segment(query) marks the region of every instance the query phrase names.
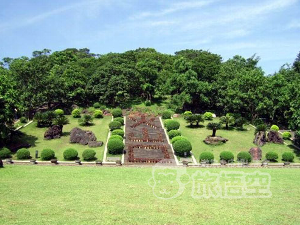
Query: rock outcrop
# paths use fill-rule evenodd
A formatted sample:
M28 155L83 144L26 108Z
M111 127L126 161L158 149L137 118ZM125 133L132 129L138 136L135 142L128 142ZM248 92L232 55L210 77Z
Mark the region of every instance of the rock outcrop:
M45 132L44 137L44 138L48 140L52 139L56 139L61 137L62 133L62 126L56 125L52 125L54 126L49 127L47 131Z

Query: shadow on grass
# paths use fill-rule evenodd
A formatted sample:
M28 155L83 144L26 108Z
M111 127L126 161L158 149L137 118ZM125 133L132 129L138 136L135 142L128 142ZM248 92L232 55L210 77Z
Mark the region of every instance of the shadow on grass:
M63 131L62 136L70 136L70 132L64 132Z
M185 126L188 128L194 129L199 128L204 128L205 126L201 124L197 125L189 125L191 124Z
M300 157L300 150L295 147L294 145L290 144L288 145L287 145L292 151L293 149L293 151L297 157Z
M235 129L234 127L230 127L226 128L227 127L222 127L221 130L230 131L236 130Z

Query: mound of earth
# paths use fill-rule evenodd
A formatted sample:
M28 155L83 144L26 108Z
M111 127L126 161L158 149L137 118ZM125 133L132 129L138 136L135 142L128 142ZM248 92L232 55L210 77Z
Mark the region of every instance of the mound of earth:
M92 131L86 131L79 128L74 128L71 130L70 137L70 143L78 143L83 145L87 145L89 142L93 142L97 141L97 139L95 135Z
M54 125L50 127L49 127L47 131L45 132L44 137L44 138L48 140L52 139L56 139L61 137L62 133L62 127L58 125Z
M208 136L207 136L204 141L206 144L210 144L214 145L222 143L225 143L229 140L220 136L214 136L216 137Z

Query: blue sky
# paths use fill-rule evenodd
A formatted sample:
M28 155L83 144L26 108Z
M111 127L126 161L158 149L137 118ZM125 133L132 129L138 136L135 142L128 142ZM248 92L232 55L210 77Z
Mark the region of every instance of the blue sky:
M226 60L237 54L248 57L256 53L261 59L260 64L267 74L275 72L285 63L292 63L300 50L300 0L254 0L248 1L226 0L128 0L53 0L49 1L43 0L0 0L0 58L9 57L31 56L32 51L46 48L56 51L71 47L80 48L88 48L95 53L121 52L142 47L151 47L161 52L170 54L183 49L204 49L221 55Z

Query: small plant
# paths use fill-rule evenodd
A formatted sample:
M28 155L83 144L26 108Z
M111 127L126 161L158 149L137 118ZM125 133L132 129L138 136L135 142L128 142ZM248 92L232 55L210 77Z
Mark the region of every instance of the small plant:
M103 112L100 110L95 110L94 113L94 118L103 118Z
M124 149L124 145L123 141L116 139L112 139L108 141L107 147L110 154L114 154L114 155L118 154L122 154Z
M113 121L117 121L121 123L121 125L124 125L124 118L120 117L117 117L116 119L115 117Z
M220 120L220 121L223 125L224 123L227 130L229 129L229 125L234 123L234 121L235 121L233 116L231 116L228 112L226 115L221 117Z
M213 122L209 123L208 123L206 127L208 127L206 128L213 131L212 136L213 137L217 136L216 135L216 131L220 129L221 128L221 124L220 123L216 123Z
M146 100L144 104L146 105L144 106L151 106L151 101L150 100Z
M214 161L214 154L212 152L204 151L206 152L202 152L200 155L200 162L203 161L205 161L211 163Z
M117 129L112 131L112 135L118 135L122 137L124 137L124 131L121 129Z
M180 123L177 121L171 119L167 119L164 124L165 124L165 126L167 130L167 131L174 130L178 130L180 126Z
M170 130L168 133L169 138L172 139L177 136L181 136L181 132L178 130Z
M116 117L114 118L118 117L122 117L123 116L122 111L120 108L119 108L112 110L112 112L113 117Z
M56 125L61 126L59 127L63 128L63 125L69 124L69 119L67 117L63 116L59 116L53 120L53 124Z
M113 121L109 123L109 127L111 131L118 129L120 129L122 125L121 124L121 123L117 121Z
M190 142L186 139L180 139L182 140L177 140L173 145L174 150L176 154L177 155L182 157L187 156L191 155L190 154L191 149L192 151L192 146Z
M189 140L186 138L181 136L177 136L171 139L171 143L174 144L176 141L181 140Z
M190 111L186 111L183 113L184 119L187 119L185 118L189 116L192 115L192 112Z
M237 156L237 160L242 162L246 162L248 163L252 161L252 157L250 153L245 151L241 151L243 152L239 152Z
M282 136L283 138L283 139L287 140L291 138L292 136L290 132L283 132Z
M78 154L77 150L76 150L72 148L70 148L66 149L63 153L64 159L67 160L73 160L77 159L78 155Z
M93 104L93 106L96 110L97 109L101 107L101 104L98 102L97 102Z
M276 125L272 125L270 129L270 130L278 132L279 131L279 127Z
M247 120L243 117L237 117L235 120L235 124L239 130L243 130L245 128L243 127L247 122Z
M118 135L111 135L109 139L109 140L116 139L123 141L123 137L122 137Z
M213 120L213 113L211 112L206 112L203 114L203 118L206 120Z
M171 119L172 113L171 111L167 110L166 110L162 112L162 119Z
M220 153L220 160L225 160L227 162L233 162L234 160L234 156L232 152L228 151L224 151Z
M271 152L273 151L266 153L266 159L270 161L277 161L278 157L278 154L275 152Z
M21 117L20 120L20 122L24 124L25 123L27 123L27 121L26 117Z
M256 119L253 121L253 123L256 127L257 126L261 124L264 124L264 121L260 118Z
M41 153L41 159L44 160L50 160L55 158L55 152L51 149L43 149Z
M255 134L257 134L259 132L266 132L267 128L268 127L264 124L261 124L257 126L255 130Z
M81 117L79 120L78 119L79 125L84 126L88 126L93 124L93 117L91 115L87 114L85 114L82 119Z
M7 148L3 147L5 148L0 149L0 158L2 159L11 158L11 156L12 152Z
M89 161L97 159L95 158L96 152L94 150L90 149L85 149L87 150L84 150L82 154L82 158L86 161Z
M200 122L204 122L204 119L202 115L200 114L190 114L192 115L187 115L185 116L185 120L191 125L189 126L193 126L194 123L196 123L196 127L197 125L198 127Z
M64 111L61 109L57 109L54 111L57 116L63 116L64 115Z
M284 152L282 155L282 161L287 162L293 162L294 158L294 154L291 152Z
M74 118L80 118L81 116L80 110L78 109L74 109L72 112L73 119Z
M22 148L18 150L17 153L17 159L29 159L31 158L29 150L25 148Z

